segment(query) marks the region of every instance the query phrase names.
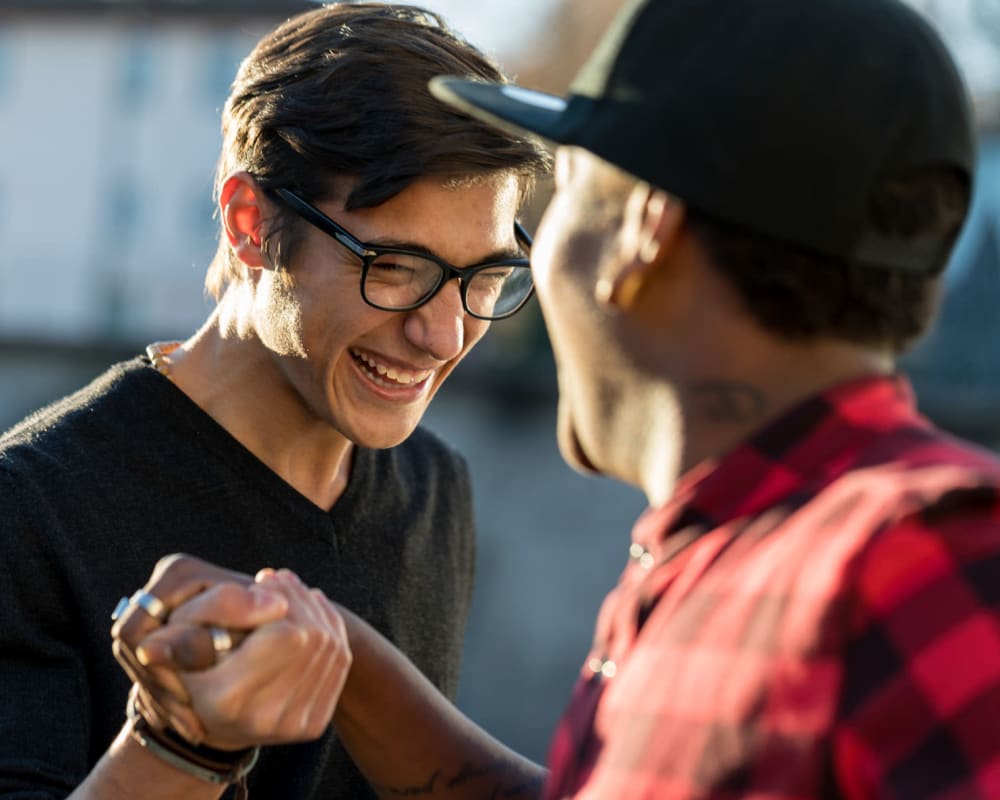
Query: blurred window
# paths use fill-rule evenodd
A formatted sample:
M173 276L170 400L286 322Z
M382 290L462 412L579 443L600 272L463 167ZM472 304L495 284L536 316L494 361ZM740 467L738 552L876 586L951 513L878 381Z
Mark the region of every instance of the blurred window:
M141 206L140 196L136 189L134 178L123 176L112 178L106 193L106 219L104 227L110 239L119 245L131 239L137 229L140 218Z
M155 62L153 48L153 39L148 31L135 31L128 36L122 53L119 70L118 98L121 107L127 111L141 111L150 100L154 81Z
M215 216L215 204L212 198L212 187L199 185L190 194L190 201L186 205L189 219L188 224L193 237L199 241L214 240L218 232L218 222Z
M2 99L8 87L10 81L11 63L11 42L9 34L5 32L0 32L0 99Z
M218 35L214 40L212 46L206 49L206 59L205 68L201 73L204 77L203 92L213 109L221 109L227 98L234 78L240 63L247 51L246 39L223 35Z

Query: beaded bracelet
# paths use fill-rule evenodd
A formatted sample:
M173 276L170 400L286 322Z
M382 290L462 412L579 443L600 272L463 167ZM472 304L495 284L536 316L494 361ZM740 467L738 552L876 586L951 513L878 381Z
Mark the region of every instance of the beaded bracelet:
M186 773L215 784L239 784L237 798L247 798L246 777L256 764L260 751L260 746L234 752L219 750L205 746L193 746L168 728L160 731L153 728L138 710L134 693L130 696L127 706L127 716L130 723L130 735L136 742L163 761Z

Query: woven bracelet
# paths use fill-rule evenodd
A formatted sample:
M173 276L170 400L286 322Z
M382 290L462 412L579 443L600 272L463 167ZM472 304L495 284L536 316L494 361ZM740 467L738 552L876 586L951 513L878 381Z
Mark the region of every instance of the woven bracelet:
M154 729L138 711L134 695L129 698L127 706L127 716L130 723L130 735L138 743L163 761L188 774L215 784L226 784L241 783L241 795L246 796L245 777L254 768L261 748L255 747L236 752L222 751L207 747L190 745L177 734L167 729L161 732Z

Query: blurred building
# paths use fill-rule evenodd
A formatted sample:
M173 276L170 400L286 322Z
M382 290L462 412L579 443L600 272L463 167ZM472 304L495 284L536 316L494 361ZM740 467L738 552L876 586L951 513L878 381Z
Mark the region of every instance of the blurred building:
M219 115L239 63L260 36L289 15L316 5L308 0L0 0L0 242L0 353L37 361L83 351L100 363L119 353L132 353L151 340L187 337L210 311L202 289L203 274L215 250L218 232L212 198L213 173L220 143ZM535 40L527 31L537 27L555 32L559 57L533 71L532 77L562 75L557 65L581 60L598 31L587 37L544 16L552 2L531 4L544 25L519 0L478 10L453 0L426 1L493 56ZM520 396L553 390L547 346L537 308L530 306L523 315L499 325L462 372L489 382L499 377ZM10 414L19 414L47 395L48 381L34 390L29 380L22 404L13 397ZM529 227L538 219L536 209L527 210ZM548 86L561 91L568 77ZM543 184L538 203L548 196Z
M186 337L209 311L201 283L217 239L211 199L221 108L239 62L263 32L312 3L296 0L0 0L0 429L51 399L81 385L115 358L130 355L153 339ZM554 442L553 369L536 307L496 326L433 403L427 422L466 453L473 473L480 541L479 573L460 702L478 721L515 747L539 759L589 641L593 613L627 557L628 530L643 501L633 490L573 474L560 461ZM981 167L972 215L948 275L941 325L906 359L925 409L946 425L993 445L1000 440L1000 242L1000 111L999 0L912 0L937 23L958 55L974 89L983 130ZM623 0L421 0L502 61L525 84L561 94ZM544 184L526 218L532 228L548 193Z
M974 189L973 210L945 275L943 299L938 320L930 334L901 362L913 380L921 407L942 426L994 448L1000 447L1000 253L998 233L1000 222L1000 13L1000 0L909 0L932 20L956 55L973 94L980 130L980 159Z
M201 322L206 312L201 289L204 271L215 247L216 228L212 213L212 172L219 145L219 114L238 64L260 34L306 2L188 2L30 0L26 2L0 2L0 148L0 275L0 336L4 339L82 343L134 342L183 334Z

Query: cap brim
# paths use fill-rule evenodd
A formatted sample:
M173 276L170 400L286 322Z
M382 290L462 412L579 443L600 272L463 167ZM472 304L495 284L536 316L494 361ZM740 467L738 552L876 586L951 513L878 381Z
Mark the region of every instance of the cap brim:
M429 89L436 98L472 116L520 135L533 134L554 143L560 143L559 134L560 123L568 103L564 98L510 84L495 84L448 76L437 76L430 81Z

